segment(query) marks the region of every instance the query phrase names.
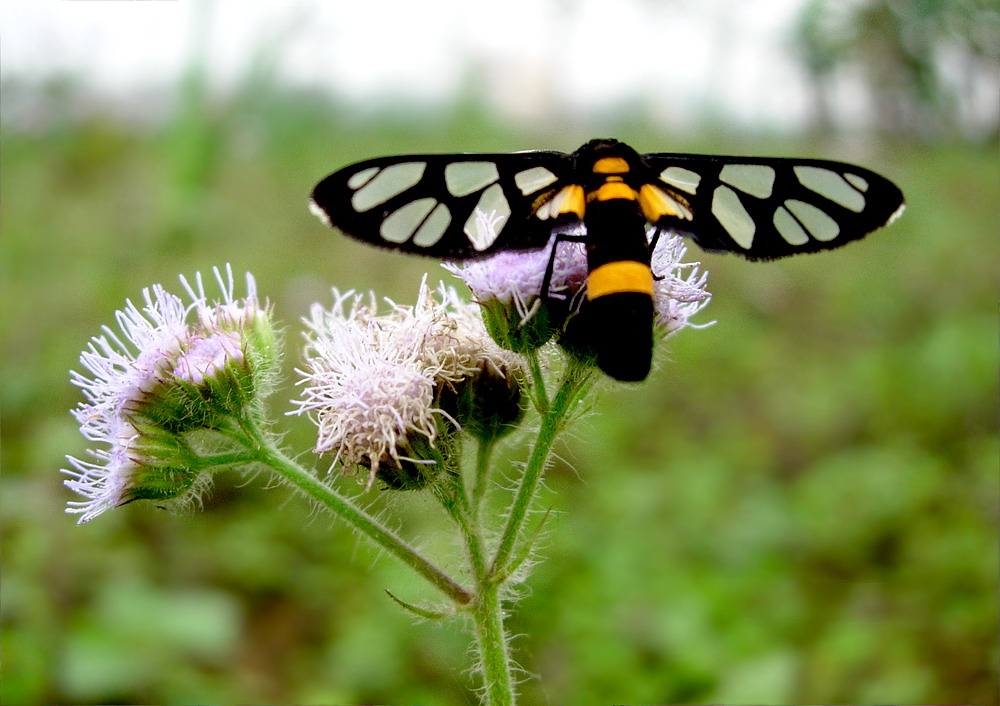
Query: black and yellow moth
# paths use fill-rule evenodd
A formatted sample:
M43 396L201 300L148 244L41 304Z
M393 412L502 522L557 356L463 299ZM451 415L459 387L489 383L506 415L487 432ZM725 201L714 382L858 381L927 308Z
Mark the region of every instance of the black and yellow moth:
M619 380L643 380L651 366L654 274L650 268L651 253L661 232L672 231L688 237L705 250L731 252L751 260L766 260L839 247L890 223L903 210L903 194L890 180L862 167L824 160L661 153L641 154L618 140L596 138L573 153L537 151L502 154L453 154L393 156L367 160L345 167L324 178L313 190L310 207L323 221L350 236L377 246L448 260L482 258L500 251L534 250L546 246L554 233L558 239L585 241L588 255L587 320L600 369ZM476 212L496 213L502 225L485 237L476 226Z

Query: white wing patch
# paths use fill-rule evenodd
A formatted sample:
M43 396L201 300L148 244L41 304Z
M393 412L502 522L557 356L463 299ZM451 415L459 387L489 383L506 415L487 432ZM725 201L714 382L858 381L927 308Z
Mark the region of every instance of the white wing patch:
M850 183L861 192L866 192L869 186L868 181L859 175L849 173L844 176Z
M348 187L355 190L360 188L365 184L379 171L379 167L370 167L354 174L348 179L347 183Z
M537 166L520 172L515 175L514 180L516 185L522 194L526 196L550 185L558 179L548 168Z
M388 166L380 170L372 176L352 195L351 204L356 211L363 212L373 208L417 184L422 177L426 166L425 162L406 162ZM370 170L366 169L351 178L365 174Z
M798 220L809 234L815 239L826 242L835 239L840 232L840 227L836 221L816 206L799 200L791 199L785 201L785 205Z
M719 186L714 190L712 205L712 213L737 244L744 249L751 249L756 228L755 223L741 202L736 192L726 186Z
M761 199L767 198L771 195L775 178L775 171L771 166L744 164L727 164L721 169L720 180L744 192Z
M680 190L692 195L696 193L697 188L700 183L701 177L698 173L678 166L671 166L661 172L660 179L676 189Z
M802 185L820 195L856 213L861 213L865 207L865 198L859 190L838 173L827 169L809 166L795 166L793 170Z
M380 234L386 241L394 243L403 243L410 239L417 227L434 207L435 202L434 198L422 198L404 205L382 221L379 230Z
M452 162L446 165L444 173L446 186L450 194L456 197L464 196L480 190L499 179L499 175L496 165L492 162Z
M420 247L429 247L435 245L440 239L446 230L451 220L450 210L442 202L438 204L417 231L413 237L413 243Z
M494 184L483 192L475 209L466 221L463 229L470 241L477 250L482 251L491 246L499 234L500 228L493 229L492 233L482 233L483 230L489 231L491 229L478 229L476 221L476 210L504 221L508 219L511 213L511 209L500 184Z
M809 241L809 236L784 206L776 208L773 220L776 229L783 239L791 245L803 245Z

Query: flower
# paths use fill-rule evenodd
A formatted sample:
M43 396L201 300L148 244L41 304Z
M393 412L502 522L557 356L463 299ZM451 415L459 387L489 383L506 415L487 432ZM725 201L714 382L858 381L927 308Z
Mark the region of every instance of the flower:
M687 326L696 326L689 321L709 303L711 295L706 288L707 272L699 271L699 262L687 263L682 262L687 250L683 238L677 234L666 233L660 238L652 255L651 269L658 279L654 279L654 305L656 330L665 338Z
M537 250L516 252L504 251L487 258L458 264L448 263L443 266L464 281L482 308L484 323L492 338L505 349L524 353L539 348L557 334L576 305L587 278L586 252L582 242L559 240L554 234L546 247ZM500 222L495 213L488 215L476 210L476 228L478 236L490 243ZM552 269L546 298L541 297L551 260ZM570 235L575 234L568 229L560 234ZM552 258L553 247L558 254Z
M189 304L157 285L144 289L142 309L129 301L116 315L120 334L105 326L103 335L94 337L79 359L91 376L71 371L71 382L81 388L85 399L72 412L85 439L104 444L109 448L87 450L94 461L67 456L72 469L62 471L71 477L63 483L85 500L68 502L67 512L81 515L79 522L87 522L110 508L138 499L172 499L181 497L197 484L200 467L198 456L182 436L193 430L218 428L224 417L238 414L257 403L274 363L273 333L266 310L259 307L253 276L246 274L248 296L236 301L232 271L227 265L225 281L217 268L215 272L224 300L210 305L199 274L194 288L182 276L181 280L192 300ZM198 322L188 323L193 311Z
M386 465L413 471L412 464L423 467L430 475L439 471L447 459L435 442L460 426L442 400L453 398L461 385L475 377L485 365L502 372L517 366L509 354L499 349L487 335L473 306L461 301L454 289L441 284L436 291L429 288L424 278L414 307L402 306L386 299L390 312L380 315L374 293L364 295L333 290L334 305L329 309L314 304L307 323L306 370L297 370L303 390L296 414L308 414L318 429L315 454L333 453L345 468L361 466L369 468L368 486Z
M531 251L503 251L483 260L474 260L461 264L444 264L445 268L462 279L469 287L478 301L495 299L505 304L513 304L525 319L542 290L553 247L558 248L549 281L548 297L561 300L572 296L584 286L587 278L586 252L583 242L561 241L557 244L554 234L545 248ZM479 236L490 242L496 239L496 231L500 224L496 213L486 214L476 210L476 229ZM572 235L571 231L567 230L559 234Z
M551 237L548 245L538 250L521 252L501 252L491 257L460 264L446 264L445 268L465 281L482 307L484 323L491 336L504 348L520 352L536 349L556 336L566 350L584 360L592 359L592 324L573 318L586 307L586 286L589 272L585 244L576 240L564 240L560 236L578 237L586 232L582 225L563 229ZM646 238L654 244L650 266L654 275L653 288L654 330L664 338L691 324L689 320L709 302L710 295L706 288L707 274L698 270L698 263L682 263L686 250L682 237L670 231L661 231L649 226ZM476 227L485 242L494 241L499 219L477 211ZM547 273L549 277L546 297L542 297Z

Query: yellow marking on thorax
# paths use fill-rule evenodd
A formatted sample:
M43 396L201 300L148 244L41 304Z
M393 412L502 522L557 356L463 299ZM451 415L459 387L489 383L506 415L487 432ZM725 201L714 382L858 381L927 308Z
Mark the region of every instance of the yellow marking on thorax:
M630 187L622 181L607 181L596 189L587 194L587 201L589 202L594 200L605 201L617 199L636 200L637 196L636 192Z
M564 187L556 198L562 199L558 206L557 215L572 213L576 215L578 218L583 219L585 210L585 197L583 187L575 184Z
M610 174L620 174L629 172L629 166L626 160L620 157L605 157L597 160L593 167L593 173Z
M636 292L653 296L653 278L651 269L645 264L635 261L624 260L607 263L596 268L589 273L587 283L587 299L591 300L607 295L625 292Z

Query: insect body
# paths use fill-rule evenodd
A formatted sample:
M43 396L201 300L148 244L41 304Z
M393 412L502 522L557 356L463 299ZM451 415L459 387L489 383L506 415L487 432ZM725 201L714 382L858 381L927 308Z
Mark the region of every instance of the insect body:
M480 258L505 250L533 250L546 246L555 232L557 239L585 241L588 255L587 320L599 367L618 380L642 380L648 374L651 360L654 274L650 268L651 253L661 232L677 231L707 250L733 252L755 261L839 247L891 222L903 209L903 195L892 182L866 169L832 161L658 153L641 155L616 139L592 140L572 154L545 151L499 154L414 155L377 158L345 167L322 180L313 191L310 208L329 225L370 244L450 260ZM476 211L499 214L503 225L485 238L476 227Z

